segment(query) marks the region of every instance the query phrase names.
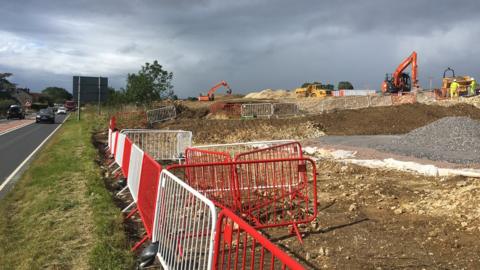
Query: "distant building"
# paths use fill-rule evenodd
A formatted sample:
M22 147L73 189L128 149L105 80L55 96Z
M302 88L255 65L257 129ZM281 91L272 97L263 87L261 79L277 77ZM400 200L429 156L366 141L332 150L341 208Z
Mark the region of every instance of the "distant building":
M104 77L93 77L77 76L73 76L73 99L78 103L78 91L80 86L80 104L91 103L96 103L100 100L101 103L108 101L108 78Z

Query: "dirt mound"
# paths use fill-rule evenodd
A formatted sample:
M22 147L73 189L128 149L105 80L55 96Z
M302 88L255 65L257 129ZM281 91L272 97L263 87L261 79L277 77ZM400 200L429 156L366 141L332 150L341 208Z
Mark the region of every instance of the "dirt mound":
M253 92L248 94L243 98L252 99L275 99L288 98L295 97L294 93L287 90L279 89L275 90L271 89L266 89L259 92Z
M480 120L480 109L468 104L459 104L448 107L432 105L418 104L408 104L399 106L378 107L355 110L346 110L313 116L307 118L314 122L319 126L329 135L369 135L392 134L402 134L407 133L414 129L427 125L441 118L451 116L465 116L474 119Z
M177 119L198 119L203 118L209 113L209 109L206 107L193 108L179 104L176 105Z

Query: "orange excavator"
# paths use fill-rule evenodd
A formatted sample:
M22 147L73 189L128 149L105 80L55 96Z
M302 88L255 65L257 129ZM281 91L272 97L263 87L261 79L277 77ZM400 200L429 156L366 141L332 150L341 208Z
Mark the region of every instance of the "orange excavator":
M227 89L227 95L231 95L232 94L232 90L228 84L224 81L223 80L217 84L210 89L207 94L208 95L204 95L201 93L198 98L199 101L213 101L214 99L214 92L223 86L224 87Z
M395 93L410 92L412 88L412 82L414 88L418 88L417 71L418 66L417 65L417 53L414 51L410 56L403 60L401 64L397 68L393 74L389 78L389 74L386 74L385 80L382 84L382 91L385 95L385 93ZM409 74L403 72L411 63L412 69L412 77L410 78Z

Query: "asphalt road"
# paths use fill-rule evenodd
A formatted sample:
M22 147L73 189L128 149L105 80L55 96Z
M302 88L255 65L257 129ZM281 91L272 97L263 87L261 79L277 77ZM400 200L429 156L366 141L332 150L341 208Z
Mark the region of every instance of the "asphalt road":
M59 124L64 121L65 116L56 116L56 124L38 124L34 123L2 135L0 135L0 185L4 182L9 175L37 148L48 135L50 135Z

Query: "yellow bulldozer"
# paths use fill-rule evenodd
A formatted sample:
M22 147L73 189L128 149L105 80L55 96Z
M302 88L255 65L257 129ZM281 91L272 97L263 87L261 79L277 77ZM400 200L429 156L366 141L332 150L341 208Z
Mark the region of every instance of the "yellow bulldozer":
M297 97L311 97L324 98L329 95L331 95L331 90L329 89L325 89L323 84L311 84L306 87L297 88L295 89L295 93Z

